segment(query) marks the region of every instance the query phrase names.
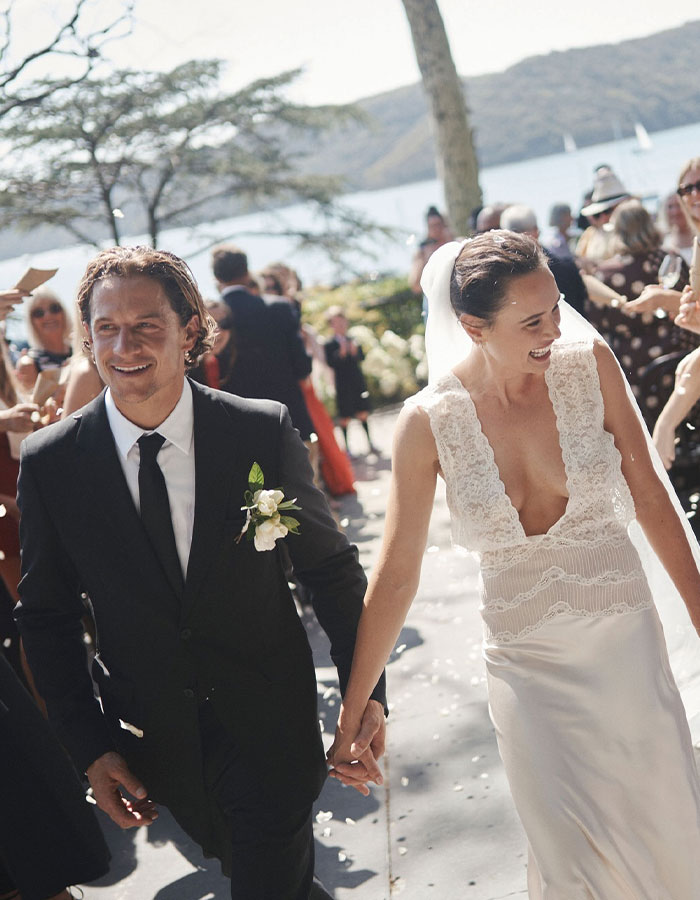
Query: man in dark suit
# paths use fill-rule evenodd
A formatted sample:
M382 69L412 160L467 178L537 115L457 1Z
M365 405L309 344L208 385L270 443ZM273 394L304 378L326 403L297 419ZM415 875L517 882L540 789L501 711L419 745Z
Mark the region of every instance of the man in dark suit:
M166 803L185 830L231 874L232 897L242 900L305 900L314 894L311 805L320 790L326 771L317 718L315 680L310 648L286 583L280 540L268 551L241 536L246 524L244 497L254 462L262 469L266 489L279 489L298 506L299 532L283 540L299 580L309 589L319 621L328 634L343 690L348 676L366 583L355 550L337 530L322 495L314 488L304 446L280 403L246 400L196 385L184 373L209 345L212 325L187 265L169 253L148 248L114 248L103 252L89 265L79 288L78 302L91 351L107 391L69 419L31 435L23 445L19 484L23 569L17 618L35 679L59 734L80 769L88 774L97 803L123 828L152 822L157 801ZM365 713L367 750L345 780L366 793L366 780L381 780L375 759L383 750L383 685L379 683ZM88 597L97 631L97 653L92 669L103 707L94 699L80 623Z
M231 311L231 334L236 348L233 363L223 389L243 397L270 399L284 403L289 410L293 425L298 429L303 440L308 441L313 428L298 382L310 376L312 364L300 334L297 310L284 300L267 301L248 290L250 278L246 253L232 245L222 245L212 250L212 270L222 298Z

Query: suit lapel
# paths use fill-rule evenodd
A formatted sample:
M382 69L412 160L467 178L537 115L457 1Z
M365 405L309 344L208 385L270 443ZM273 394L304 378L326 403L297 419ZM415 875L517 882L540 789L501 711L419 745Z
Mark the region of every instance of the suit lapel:
M209 568L211 559L218 549L223 535L235 462L235 432L232 420L221 402L203 391L196 383L192 383L193 398L195 455L195 511L193 535L186 579L184 603L186 609L191 608Z
M79 477L85 489L83 495L88 521L95 522L95 528L105 532L104 540L118 552L121 548L132 570L146 572L155 568L156 581L165 579L177 599L178 611L181 597L181 588L171 582L153 549L137 512L123 472L107 417L103 394L83 409L76 444L79 460ZM101 514L96 520L95 511L97 503Z

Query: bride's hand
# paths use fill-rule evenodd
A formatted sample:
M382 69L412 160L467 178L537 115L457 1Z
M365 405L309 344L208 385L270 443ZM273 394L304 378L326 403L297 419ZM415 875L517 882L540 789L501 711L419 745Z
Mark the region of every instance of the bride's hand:
M385 721L383 708L377 700L369 699L360 723L353 722L342 705L334 742L326 755L331 768L328 774L346 785L353 787L365 796L370 793L366 783L370 781L380 785L384 782L377 761L383 754L385 747Z

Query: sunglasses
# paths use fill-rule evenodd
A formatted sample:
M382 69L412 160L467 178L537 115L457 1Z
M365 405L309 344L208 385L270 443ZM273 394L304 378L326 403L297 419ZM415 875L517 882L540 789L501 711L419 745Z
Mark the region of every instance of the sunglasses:
M58 303L55 302L48 305L46 308L42 307L37 307L31 311L30 316L33 319L41 319L48 313L56 315L63 312L63 307Z
M677 194L682 197L689 195L694 191L700 192L700 181L697 182L679 185L677 189Z

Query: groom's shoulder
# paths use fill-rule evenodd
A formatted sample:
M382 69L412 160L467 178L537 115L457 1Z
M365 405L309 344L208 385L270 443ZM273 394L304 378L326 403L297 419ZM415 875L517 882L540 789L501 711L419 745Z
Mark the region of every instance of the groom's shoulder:
M196 383L192 382L192 386L195 400L195 409L199 406L212 409L217 408L221 409L230 419L239 424L264 424L279 427L283 419L285 407L280 402L264 399L250 399L228 392L215 389Z
M47 454L66 452L72 452L84 418L98 415L104 402L103 394L100 395L84 407L60 421L42 428L26 437L22 443L22 458L29 456L41 456Z

